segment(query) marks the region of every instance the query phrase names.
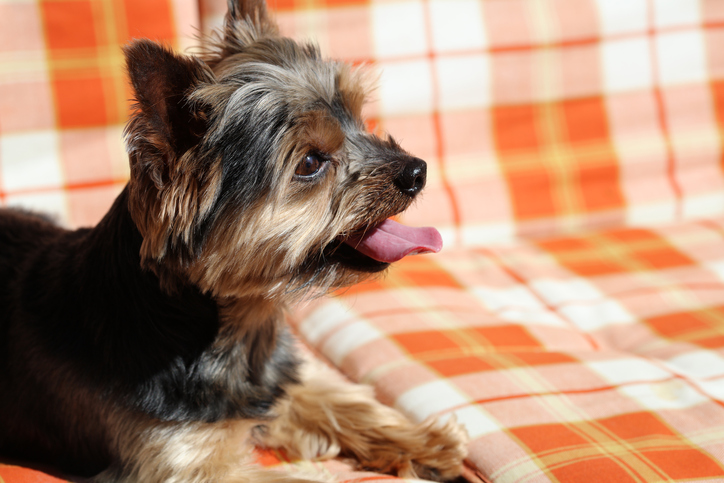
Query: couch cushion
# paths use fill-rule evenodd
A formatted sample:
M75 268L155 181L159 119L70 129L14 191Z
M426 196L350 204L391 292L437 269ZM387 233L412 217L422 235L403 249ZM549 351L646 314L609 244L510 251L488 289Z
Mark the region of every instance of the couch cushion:
M724 478L724 220L677 224L655 229L621 229L486 248L448 251L438 255L407 258L391 268L387 277L341 292L335 298L318 300L295 313L295 326L307 342L356 381L373 384L379 397L419 421L431 415L456 416L472 436L470 461L483 477L499 482L530 481L649 481Z

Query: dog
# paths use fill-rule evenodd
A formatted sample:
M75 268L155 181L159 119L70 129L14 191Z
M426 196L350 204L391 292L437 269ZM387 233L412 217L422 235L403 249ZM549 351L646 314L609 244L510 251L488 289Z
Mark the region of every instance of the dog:
M317 47L282 37L262 0L230 0L224 26L198 55L183 55L148 40L135 40L124 49L136 105L126 130L131 179L96 227L69 231L42 215L14 209L0 209L0 455L52 465L97 482L309 482L317 479L264 469L253 463L252 444L281 448L291 455L306 458L330 458L340 455L356 459L360 468L443 481L460 476L466 451L465 431L452 420L414 423L374 399L371 389L346 382L319 363L303 362L284 323L284 308L302 298L353 284L379 273L406 254L439 250L442 244L437 230L408 228L389 219L407 208L426 184L426 163L404 151L393 139L367 133L361 115L367 85L360 69L322 58Z

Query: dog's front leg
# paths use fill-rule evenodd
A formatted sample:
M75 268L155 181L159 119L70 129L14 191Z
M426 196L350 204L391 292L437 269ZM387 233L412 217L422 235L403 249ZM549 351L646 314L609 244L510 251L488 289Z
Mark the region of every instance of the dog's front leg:
M169 423L147 420L142 422L125 420L118 425L115 443L119 458L110 468L93 478L94 483L311 483L325 483L325 478L297 476L261 467L254 462L252 447L250 443L250 430L259 422L244 420L229 420L216 423Z
M356 457L362 468L397 473L401 476L445 481L460 476L462 469L462 462L467 452L467 437L465 432L453 419L443 424L434 419L415 425L397 411L378 402L370 387L348 383L320 363L309 362L305 365L302 384L289 388L287 398L276 406L277 418L267 426L262 439L264 444L274 447L280 447L301 458L332 458L339 454Z

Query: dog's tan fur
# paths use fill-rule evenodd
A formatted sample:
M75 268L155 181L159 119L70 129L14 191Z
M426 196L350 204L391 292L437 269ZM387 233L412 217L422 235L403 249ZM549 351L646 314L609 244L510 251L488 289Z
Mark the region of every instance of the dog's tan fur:
M161 424L152 420L116 415L112 425L118 452L126 463L121 470L112 467L94 479L100 482L132 482L203 483L212 482L235 483L291 483L330 482L326 478L316 475L291 475L259 468L251 457L253 445L284 449L290 456L308 459L330 459L341 455L355 458L363 469L395 473L403 477L448 480L461 474L461 462L466 454L467 435L453 419L443 424L434 419L415 425L398 412L378 402L370 387L348 383L319 362L309 360L304 366L302 384L293 387L272 411L271 418L257 421L240 420L215 423Z
M382 404L375 399L372 387L349 384L320 363L310 361L304 368L302 385L291 388L288 397L279 404L275 411L278 415L269 425L263 443L273 447L281 447L302 458L332 458L341 454L353 457L365 468L397 473L401 476L440 480L452 479L461 473L461 462L466 454L466 434L452 418L445 425L433 418L421 424L414 424L395 410Z

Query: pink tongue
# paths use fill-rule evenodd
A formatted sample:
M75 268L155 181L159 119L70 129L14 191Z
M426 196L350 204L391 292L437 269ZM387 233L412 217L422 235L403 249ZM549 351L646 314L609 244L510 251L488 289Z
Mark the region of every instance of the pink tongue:
M365 255L378 261L389 263L394 262L408 255L436 252L440 251L442 247L442 240L438 231L434 228L429 227L419 228L407 227L388 218L375 228L367 232L364 236L344 241L349 245Z

